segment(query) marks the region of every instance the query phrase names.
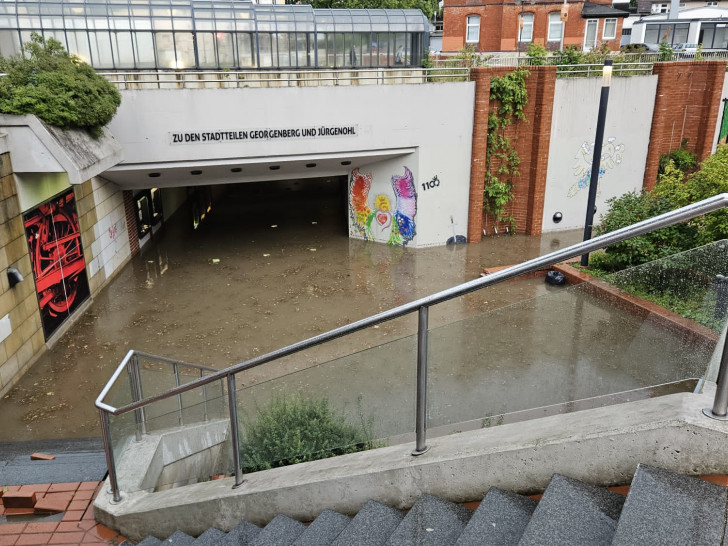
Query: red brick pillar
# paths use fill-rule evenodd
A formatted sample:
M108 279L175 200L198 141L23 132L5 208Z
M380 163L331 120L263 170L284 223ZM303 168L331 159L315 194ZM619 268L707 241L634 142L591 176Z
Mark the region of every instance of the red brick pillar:
M655 63L653 73L658 76L658 80L648 154L643 182L643 187L649 190L653 188L656 182L660 156L680 147L683 140L687 140L687 148L695 152L701 162L711 153L717 121L720 111L723 84L726 72L726 65L724 61L704 61L686 62Z
M483 217L483 196L488 124L488 116L490 97L490 86L491 72L485 68L473 68L471 72L471 80L475 82L475 95L472 146L471 161L471 169L468 226L468 241L474 243L482 241Z
M514 144L521 161L520 176L515 179L515 195L513 212L518 232L530 235L541 235L551 134L556 76L556 67L537 66L528 68L530 74L526 81L529 99L524 111L527 122L521 121L516 124L517 138Z

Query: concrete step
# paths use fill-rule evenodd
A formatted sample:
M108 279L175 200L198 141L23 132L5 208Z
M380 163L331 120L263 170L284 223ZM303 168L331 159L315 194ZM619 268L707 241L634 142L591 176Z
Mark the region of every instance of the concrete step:
M204 532L194 541L193 546L215 546L221 543L222 540L226 537L226 533L218 529L214 528L209 528Z
M191 545L195 542L195 538L187 534L182 531L178 530L163 541L162 541L164 545L187 546Z
M247 521L243 521L227 533L226 537L219 542L223 546L251 546L261 531L259 527Z
M147 537L137 544L137 546L158 546L163 544L164 543L160 540L152 536Z
M552 478L522 536L519 545L528 546L551 544L582 546L587 544L594 546L611 544L625 497L617 493L556 474Z
M375 501L368 501L349 524L333 542L332 546L380 546L385 544L391 535L401 522L404 516L400 511L384 505Z
M389 539L388 544L392 546L417 546L422 545L443 546L455 544L474 512L462 506L424 493L415 503Z
M538 503L536 500L496 488L491 488L473 515L456 543L456 546L503 546L517 544L524 532Z
M728 489L714 484L647 465L639 465L636 472L615 533L613 544L618 546L635 544L646 545L720 545L726 530L725 517L728 500Z
M281 546L293 544L298 537L307 528L304 524L286 516L282 515L278 515L269 523L264 527L252 543L255 546Z
M331 510L325 510L314 520L298 538L295 542L293 546L329 546L343 530L349 525L352 518Z

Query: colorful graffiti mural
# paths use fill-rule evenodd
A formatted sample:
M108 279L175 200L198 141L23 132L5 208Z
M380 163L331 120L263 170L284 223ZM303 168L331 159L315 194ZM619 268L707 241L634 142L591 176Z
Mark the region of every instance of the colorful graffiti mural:
M80 231L73 190L69 190L23 215L26 235L44 332L47 339L60 325L90 294L80 236Z
M395 207L392 213L392 196L383 193L376 195L370 207L369 196L372 183L372 173L362 174L357 168L352 172L349 189L349 200L352 235L358 235L367 240L381 241L391 245L397 245L406 246L416 235L415 223L414 219L417 211L417 194L412 173L408 168L404 166L405 172L404 176L394 175L390 179L395 198Z
M573 167L573 172L577 180L569 189L567 195L569 197L573 197L578 194L581 190L589 187L591 176L591 172L593 157L593 145L586 141L584 141L575 157L576 161ZM616 144L616 137L609 137L603 145L600 159L599 180L601 180L608 171L620 165L625 151L625 144Z

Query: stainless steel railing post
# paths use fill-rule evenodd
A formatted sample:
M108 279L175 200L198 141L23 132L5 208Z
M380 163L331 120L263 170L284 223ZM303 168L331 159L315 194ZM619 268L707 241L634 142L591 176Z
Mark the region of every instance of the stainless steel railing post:
M102 435L107 465L108 473L112 496L112 503L118 503L122 500L118 485L115 462L114 460L112 442L110 429L109 414L105 411L99 408Z
M239 434L236 397L235 378L234 374L227 375L228 391L228 399L230 418L230 425L232 437L233 463L234 463L235 481L233 488L236 488L243 484L245 480L243 479L241 460L239 438Z
M136 397L135 401L143 400L143 391L141 381L141 375L139 365L138 357L135 353L130 360L130 380L132 383L132 398ZM135 432L136 441L141 441L143 435L146 434L146 416L145 407L141 407L134 411L136 427Z
M703 409L703 414L711 418L718 420L724 420L728 421L728 335L727 333L723 346L717 381L717 387L713 407Z
M418 456L427 452L429 448L426 444L426 430L427 408L426 400L427 392L427 368L428 346L428 306L419 307L418 319L417 360L416 415L416 443L415 450L411 451L413 456Z
M179 425L182 426L184 425L183 415L183 411L182 396L180 392L177 396L178 402ZM180 382L179 367L177 362L173 363L173 368L175 380L175 386L179 387L181 383Z
M203 384L202 388L203 396L204 418L205 422L209 420L208 414L207 397L207 385ZM200 369L200 378L204 378L204 370Z

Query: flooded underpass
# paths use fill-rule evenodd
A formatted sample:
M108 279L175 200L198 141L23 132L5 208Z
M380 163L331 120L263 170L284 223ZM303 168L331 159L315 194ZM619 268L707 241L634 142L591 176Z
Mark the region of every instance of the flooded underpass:
M321 180L227 186L200 227L193 231L186 213L177 213L95 299L91 307L51 350L44 354L0 403L4 417L0 441L99 436L98 414L92 403L130 349L220 369L480 276L483 268L512 264L579 241L581 232L566 232L538 237L499 235L479 243L418 249L397 247L348 239L344 180ZM597 302L582 303L581 318L575 318L577 303L537 278L503 283L433 308L430 313L432 364L432 425L441 425L502 411L509 395L502 385L515 380L529 387L533 403L549 403L539 386L554 383L560 393L571 388L574 395L601 393L605 381L601 363L579 353L568 361L568 374L560 367L565 339L575 338L574 330L533 318L551 314L583 326L578 334L604 358L613 356L618 330L606 335L605 324L625 325L624 319ZM250 394L240 403L251 410L281 391L312 388L338 405L352 407L352 399L366 400L365 411L380 424L383 435L409 431L414 418L414 336L417 318L410 315L244 373L237 384ZM619 388L631 388L643 380L621 375L616 364L609 364L607 376L616 377ZM641 346L636 353L618 354L621 365L650 351ZM679 341L656 358L671 358L681 350ZM461 398L473 411L452 410L453 398ZM701 363L710 348L692 352ZM550 355L531 367L528 361L541 354ZM481 404L486 390L501 393ZM551 295L562 301L558 305L547 300ZM650 344L661 334L650 331ZM691 374L700 364L688 363ZM613 343L595 343L609 338Z

